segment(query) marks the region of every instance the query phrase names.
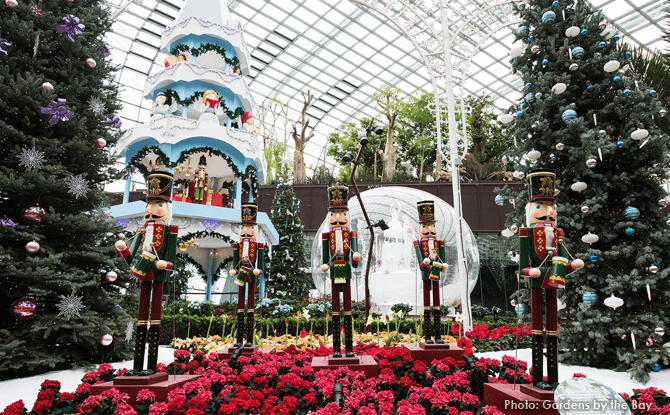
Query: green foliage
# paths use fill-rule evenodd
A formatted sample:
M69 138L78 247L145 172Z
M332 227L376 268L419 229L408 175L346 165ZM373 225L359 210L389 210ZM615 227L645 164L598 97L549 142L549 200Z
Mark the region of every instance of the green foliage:
M107 8L83 2L40 2L43 14L39 19L30 12L29 3L20 2L17 8L0 7L0 24L2 36L12 44L0 58L0 154L3 162L0 168L0 218L11 220L19 225L0 227L0 303L4 305L0 318L0 378L28 376L50 370L85 365L101 359L100 339L105 333L121 338L136 302L128 294L136 285L126 271L127 267L114 248L115 236L119 229L100 208L109 203L99 188L119 177L108 157L108 150L97 148L96 139L102 136L110 148L117 142L118 132L100 123L119 109L117 85L113 80L114 65L103 54L103 35L110 27ZM9 307L13 302L27 296L39 306L36 316L26 322L11 318ZM83 308L77 317L59 316L61 297L73 294L82 298ZM85 28L71 43L66 34L57 32L56 27L64 23L63 18L71 14L78 17ZM69 120L61 118L53 125L48 124L53 115L42 113L41 108L64 98L66 108L73 113ZM36 202L46 210L42 226L21 221L21 210ZM40 168L30 169L20 163L19 154L33 147L44 155L44 162ZM75 176L87 181L89 190L82 196L76 198L67 182ZM130 346L116 340L112 358L130 357ZM104 106L102 115L90 111L89 100L99 98ZM25 244L33 239L40 244L40 250L32 254L26 252ZM108 282L104 276L111 269L120 274L115 282ZM95 69L86 65L87 57L97 62ZM41 87L45 81L55 87L49 92Z
M394 304L391 308L391 311L395 312L397 314L401 311L403 315L403 319L411 310L412 312L412 307L410 304L406 303L396 303L398 304Z
M554 24L542 24L541 15L552 6L550 0L531 0L527 7L518 11L530 32L516 37L523 43L526 52L514 59L513 68L521 74L530 102L520 102L508 110L514 114L523 109L523 114L507 127L516 139L518 147L512 147L507 153L516 169L527 174L530 168L551 168L556 170L558 225L565 231L565 247L575 257L585 260L586 267L566 277L566 288L558 293L566 308L560 312L559 340L564 351L560 358L566 363L627 370L639 381L646 382L653 362L669 360L668 349L657 345L668 341L668 335L661 336L654 331L659 327L670 333L670 235L666 217L659 215L658 201L667 195L658 182L668 177L668 137L660 133L652 116L659 113L662 104L650 93L648 86L633 73L605 73L604 64L615 59L623 66L629 64L627 44L618 46L615 39L605 39L599 26L604 16L593 11L586 1L562 4ZM516 194L506 187L499 193L507 199L516 199L516 210L508 218L508 225L525 223L526 189ZM625 304L615 310L604 305L602 300L611 295L622 298ZM643 144L630 136L638 127L649 131L649 141ZM622 211L629 206L635 206L641 213L639 220L626 220ZM582 294L587 291L596 292L601 300L590 306L582 302ZM570 38L564 36L568 26L577 26L588 34ZM522 161L522 156L532 149L540 151L542 155L536 162ZM568 50L578 46L584 48L584 58L571 60ZM568 124L560 117L566 109L576 110L577 118ZM590 245L581 242L581 237L588 232L598 235L600 240ZM580 193L569 189L577 181L585 182L589 187ZM568 86L562 94L554 94L551 87L560 81ZM516 301L529 304L527 290L522 290ZM662 269L654 274L648 268L656 262ZM637 349L633 348L630 332L637 338ZM594 159L597 165L587 168L587 159ZM651 288L652 300L647 299L646 286ZM626 235L625 229L634 228L634 235ZM557 150L556 143L564 143L564 150ZM568 69L572 63L578 64L575 70ZM531 51L535 45L539 48L537 54ZM589 206L588 212L582 212L582 206ZM597 261L589 261L595 254Z
M291 180L287 172L283 172L276 190L272 205L271 220L279 235L279 242L273 248L273 255L269 272L266 276L266 292L268 296L280 298L285 303L290 305L302 302L308 297L309 290L313 287L311 276L305 272L307 266L303 227L298 214L300 210L300 201L296 198L292 188Z

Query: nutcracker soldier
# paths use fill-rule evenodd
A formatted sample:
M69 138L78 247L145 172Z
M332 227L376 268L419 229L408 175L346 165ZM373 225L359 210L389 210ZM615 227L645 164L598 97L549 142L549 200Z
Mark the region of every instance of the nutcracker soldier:
M360 260L360 253L358 252L357 233L350 231L350 221L347 203L348 199L348 187L340 184L335 184L328 188L328 219L330 231L322 234L322 259L324 263L321 267L322 272L330 271L332 300L333 328L333 357L342 357L341 353L340 326L341 319L340 308L340 292L343 293L342 313L345 336L345 349L346 357L354 357L353 348L353 325L351 307L351 290L350 281L352 274L351 267L358 267Z
M237 338L234 347L242 346L246 332L246 342L243 347L252 347L253 343L255 304L254 300L256 279L262 274L264 266L264 244L256 241L258 234L258 227L256 223L257 211L257 204L249 202L241 205L241 219L240 242L233 244L233 261L234 267L228 274L236 277L235 284L239 286L238 296L237 325ZM245 326L245 298L247 298L246 321Z
M422 201L417 203L417 207L419 218L419 229L420 241L414 241L415 251L422 274L423 286L424 318L424 335L426 344L443 344L444 342L441 337L441 313L439 293L440 274L449 267L445 262L446 254L445 241L437 239L436 222L435 216L434 201ZM429 304L432 290L433 304ZM430 338L435 336L435 342Z
M527 227L519 228L520 244L520 252L519 271L521 275L528 277L531 289L532 347L533 384L540 389L548 390L555 389L558 384L557 290L565 287L565 276L583 267L584 263L578 258L569 263L567 257L571 256L563 244L563 230L556 227L557 216L554 195L555 171L548 169L533 169L528 175L529 202L526 207ZM547 348L548 382L543 382L543 288L545 297Z
M195 184L194 195L195 203L204 204L204 198L207 193L207 182L208 176L206 172L207 161L205 156L203 154L199 160L198 169L195 174Z
M115 245L120 254L129 265L135 258L137 260L131 274L140 280L140 289L139 306L133 369L126 372L125 376L148 376L156 373L157 364L161 315L161 303L163 295L163 284L169 281L169 270L173 268L176 256L178 227L170 224L172 219L172 211L171 196L173 184L173 174L168 172L154 171L147 176L147 192L144 227L138 229L129 248L123 240L117 241ZM147 370L142 370L147 339L149 346ZM141 248L141 255L135 256ZM149 321L149 310L151 317Z

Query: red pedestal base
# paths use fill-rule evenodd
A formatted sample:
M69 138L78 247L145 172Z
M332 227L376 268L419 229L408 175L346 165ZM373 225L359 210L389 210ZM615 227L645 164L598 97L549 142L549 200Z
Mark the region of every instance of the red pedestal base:
M160 373L150 376L131 376L127 377L121 376L117 377L113 381L91 386L90 391L90 396L100 395L104 391L115 387L119 392L128 394L130 398L128 402L131 406L136 406L136 401L135 399L138 392L144 389L148 389L156 395L156 402L167 402L169 392L180 387L202 376L200 375L169 375L166 373Z
M250 347L245 347L243 348L241 356L250 357L255 353L259 351L265 354L275 354L276 350L272 347L260 347L256 345ZM228 360L236 349L235 347L231 347L220 350L217 353L219 360Z
M344 357L336 358L332 356L320 357L313 357L311 365L315 371L324 370L335 370L343 366L348 366L349 370L354 371L361 371L365 373L366 378L373 378L378 376L379 372L377 364L373 357L368 355L358 356L351 358Z
M484 405L494 405L501 411L507 415L559 415L558 410L554 408L554 391L544 391L529 385L496 384L484 383Z
M412 359L421 361L428 366L430 366L433 360L440 360L449 357L458 360L462 360L464 349L448 344L425 344L423 341L418 344L414 343L407 344L403 344L403 347L407 348L410 352Z

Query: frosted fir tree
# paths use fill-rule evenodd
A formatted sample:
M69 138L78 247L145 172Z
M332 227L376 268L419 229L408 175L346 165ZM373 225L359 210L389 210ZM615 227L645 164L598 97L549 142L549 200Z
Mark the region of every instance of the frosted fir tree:
M302 223L298 215L300 211L300 201L295 196L289 174L285 172L279 176L275 197L272 204L271 219L279 235L279 243L273 247L273 251L269 274L266 279L267 289L267 296L279 298L285 303L295 303L303 301L312 287L312 280L310 275L305 272L307 265L305 244Z
M524 21L516 31L516 42L511 50L513 71L524 80L523 99L500 118L513 135L516 146L507 153L517 173L527 174L531 168L548 168L556 170L558 226L564 230L566 246L573 256L585 260L585 268L567 277L565 289L559 291L559 300L567 306L559 312L561 360L566 363L625 370L638 380L646 382L650 372L670 363L668 348L659 346L669 341L670 297L670 267L668 218L659 214L659 201L664 204L666 193L660 185L667 177L668 155L667 138L659 134L654 118L665 114L656 98L656 93L637 81L627 46L612 27L584 1L533 0L515 9ZM499 193L506 199L514 199L516 208L507 221L509 225L525 226L525 207L529 198L526 190L516 193L506 187ZM527 290L523 289L518 302L529 306Z

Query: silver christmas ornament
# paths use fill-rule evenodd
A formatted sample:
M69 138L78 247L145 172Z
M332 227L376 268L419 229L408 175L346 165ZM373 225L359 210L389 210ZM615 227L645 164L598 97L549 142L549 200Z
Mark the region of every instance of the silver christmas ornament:
M590 209L589 206L583 206L582 205L581 210L583 213L587 213L589 210Z
M595 159L591 158L586 161L586 166L590 168L592 168L596 166L597 162Z
M578 65L577 63L573 63L569 66L569 70L574 71L576 71L578 69Z
M556 144L556 149L559 150L559 151L564 149L564 145L563 143L560 143Z
M657 265L653 264L650 266L649 266L648 270L653 274L657 273L659 269Z
M599 133L598 133L600 137L605 137L607 134L606 130L599 130Z

